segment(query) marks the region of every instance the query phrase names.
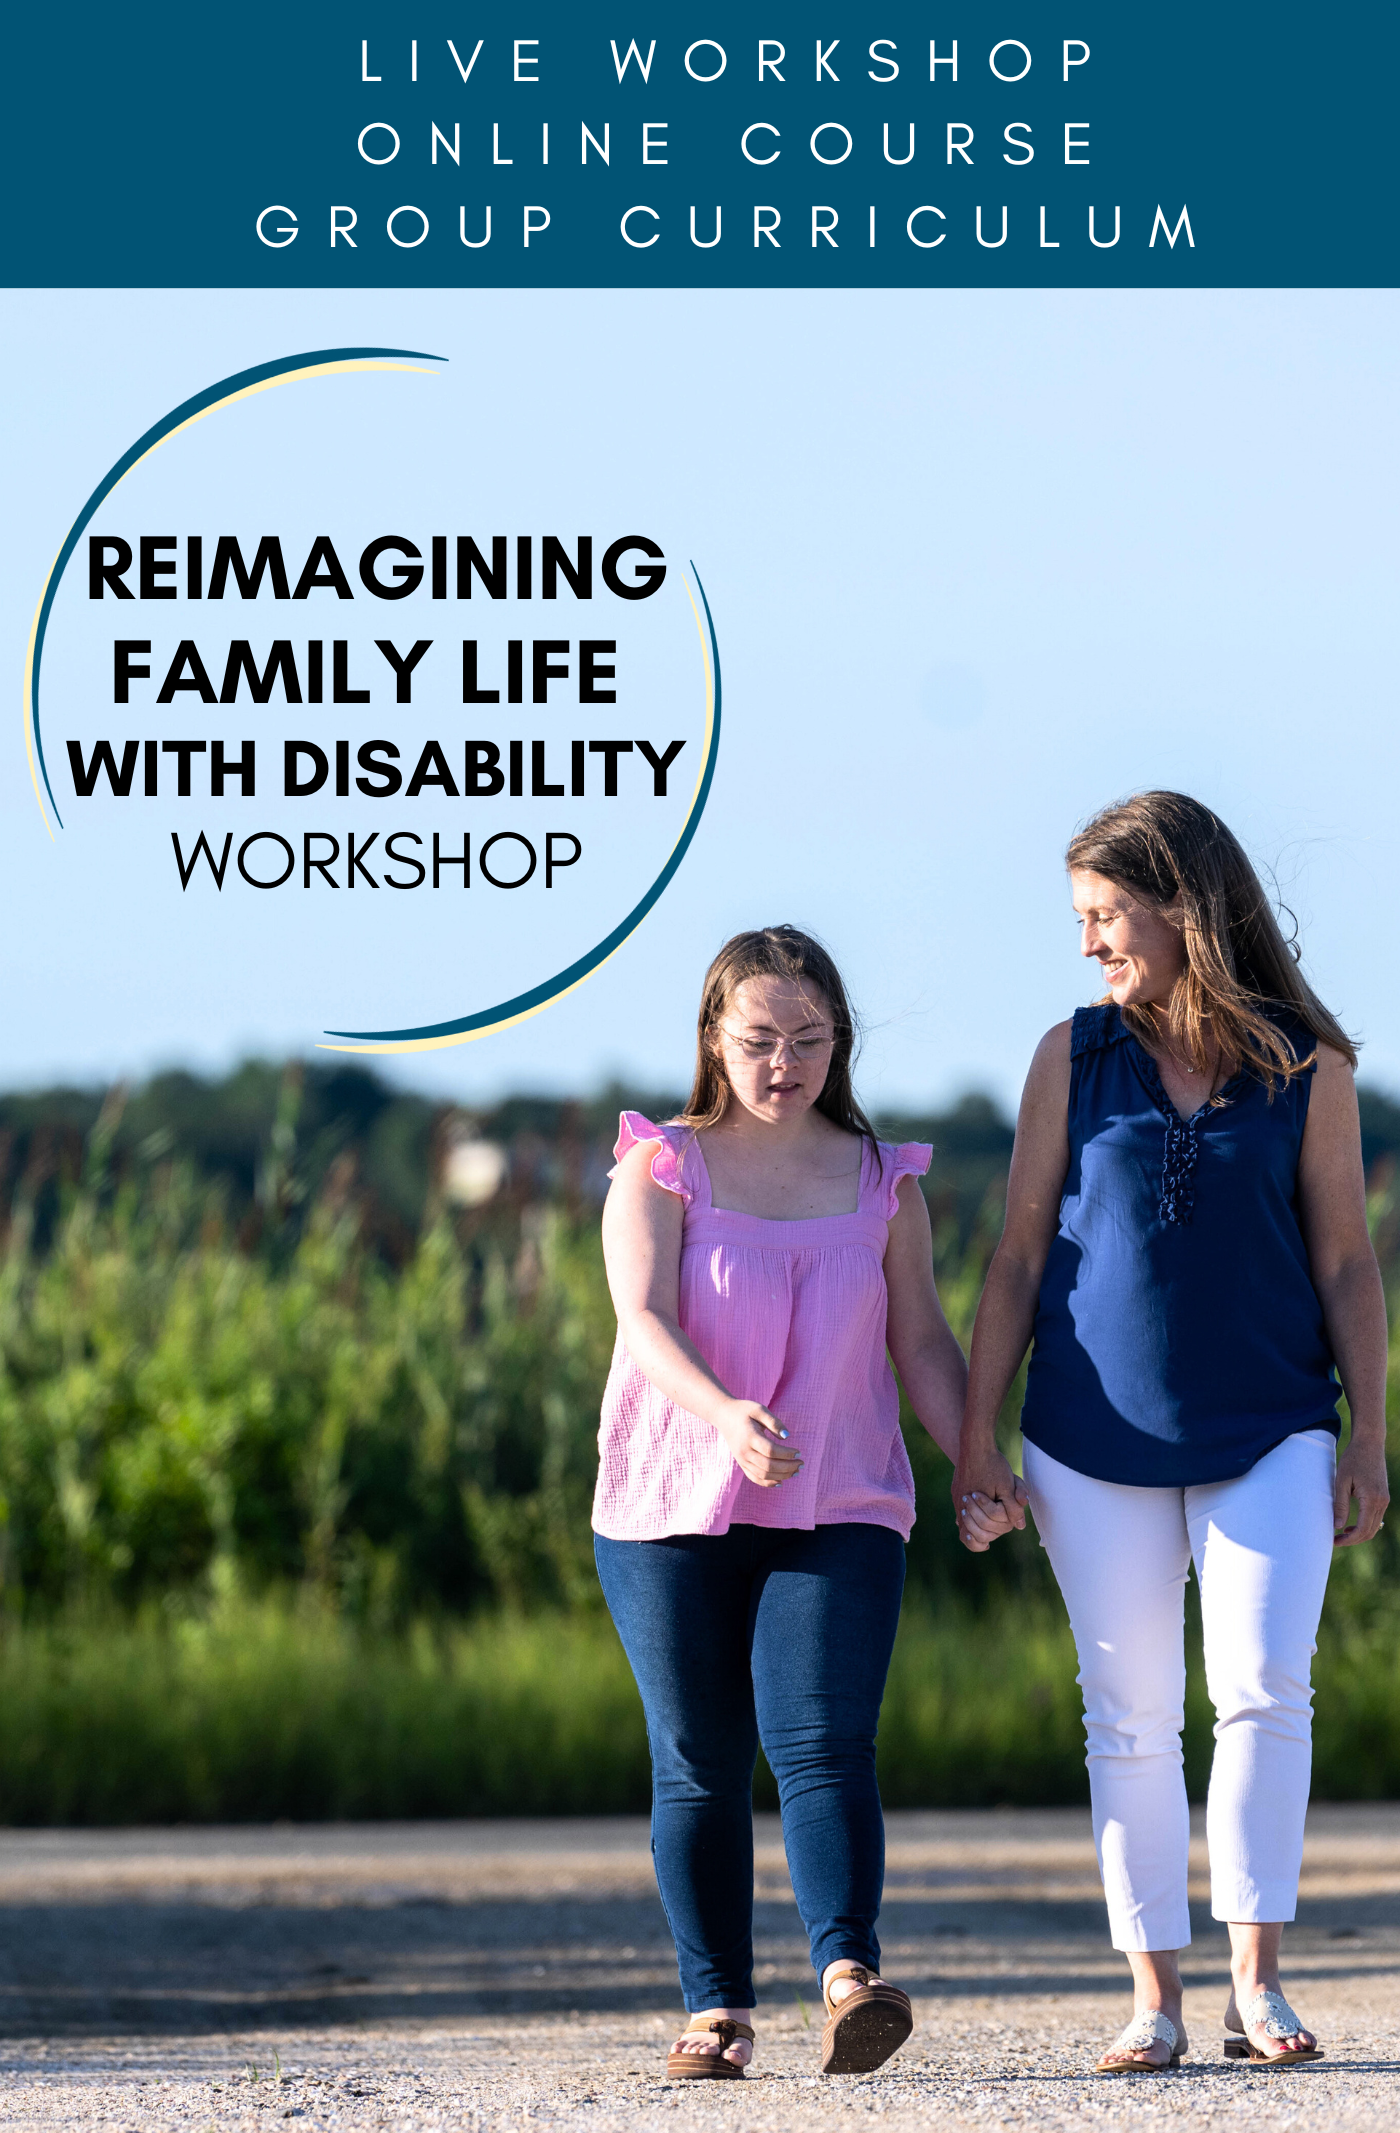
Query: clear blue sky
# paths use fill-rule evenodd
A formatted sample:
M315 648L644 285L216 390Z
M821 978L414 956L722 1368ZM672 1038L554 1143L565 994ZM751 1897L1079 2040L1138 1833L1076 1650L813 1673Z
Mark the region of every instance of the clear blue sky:
M309 1050L330 1017L328 944L295 907L271 897L203 916L102 838L48 842L30 791L19 711L24 642L49 561L94 481L153 419L221 375L309 346L383 342L444 352L451 368L384 436L357 434L360 384L334 407L269 394L265 427L172 444L152 497L194 513L202 479L231 481L243 440L312 454L327 510L384 531L439 523L446 481L456 530L629 524L640 513L696 558L711 599L725 671L725 735L710 808L686 863L658 909L606 969L546 1015L484 1042L391 1064L403 1081L468 1102L514 1087L585 1089L611 1073L676 1086L687 1076L697 985L710 954L731 929L781 918L814 927L834 948L870 1027L861 1084L871 1104L939 1102L972 1085L1012 1101L1039 1033L1089 996L1059 864L1067 833L1100 802L1149 783L1195 791L1233 823L1297 911L1314 982L1365 1043L1366 1078L1400 1089L1400 953L1396 938L1396 298L1394 292L617 294L604 291L476 294L22 293L5 357L10 503L0 533L12 714L0 799L7 943L0 1083L10 1087ZM474 1009L514 944L465 938L454 905L376 913L372 943L408 997L427 999L442 972L439 1013ZM83 673L54 656L54 734Z

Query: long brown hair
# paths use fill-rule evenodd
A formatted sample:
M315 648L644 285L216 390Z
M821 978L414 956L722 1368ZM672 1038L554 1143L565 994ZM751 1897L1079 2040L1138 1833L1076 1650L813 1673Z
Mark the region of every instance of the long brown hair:
M1227 1076L1246 1067L1272 1091L1312 1064L1317 1052L1298 1057L1278 1021L1279 1009L1302 1025L1315 1041L1338 1051L1356 1067L1356 1046L1299 972L1297 942L1286 940L1266 892L1237 838L1212 810L1188 796L1170 791L1148 791L1103 809L1076 833L1066 851L1066 866L1102 874L1141 901L1157 907L1181 927L1187 962L1166 1007L1170 1042L1198 1072L1208 1071L1212 1038ZM1130 1005L1122 1010L1124 1022L1139 1040L1151 1043L1160 1033L1150 1008Z
M727 1112L732 1093L718 1045L718 1025L738 987L749 978L773 977L808 985L823 996L833 1020L834 1042L827 1078L814 1107L834 1124L877 1145L873 1127L855 1097L851 1078L859 1031L842 979L828 950L812 936L790 925L776 925L734 935L724 944L706 972L698 1015L696 1064L691 1092L677 1122L698 1131L717 1124Z

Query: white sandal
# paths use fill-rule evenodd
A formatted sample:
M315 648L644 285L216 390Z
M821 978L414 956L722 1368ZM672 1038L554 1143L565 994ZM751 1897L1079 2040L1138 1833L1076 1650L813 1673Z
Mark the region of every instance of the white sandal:
M1170 2055L1168 2061L1161 2064L1126 2058L1116 2064L1099 2064L1094 2070L1096 2074L1106 2075L1159 2073L1179 2067L1182 2055L1180 2035L1174 2024L1159 2010L1145 2010L1136 2014L1104 2055L1142 2052L1158 2041L1168 2044Z
M1305 2027L1282 1994L1268 1989L1256 1993L1238 2012L1240 2027L1238 2034L1226 2037L1223 2047L1224 2057L1273 2067L1309 2063L1325 2055L1320 2047L1274 2053L1260 2050L1248 2034L1249 2029L1261 2029L1270 2038L1281 2040L1299 2035Z

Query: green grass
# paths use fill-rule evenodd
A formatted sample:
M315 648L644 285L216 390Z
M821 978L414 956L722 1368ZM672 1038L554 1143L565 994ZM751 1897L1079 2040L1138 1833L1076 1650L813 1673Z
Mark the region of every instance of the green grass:
M613 1812L646 1806L646 1739L630 1674L608 1624L563 1618L483 1619L470 1627L375 1636L330 1615L264 1605L232 1604L204 1620L73 1623L8 1631L0 1645L0 1822L20 1825Z
M395 1261L370 1246L355 1195L330 1166L320 1197L308 1198L275 1134L257 1224L232 1221L215 1188L165 1160L113 1180L100 1118L76 1179L50 1191L37 1169L0 1223L0 1824L637 1811L649 1800L647 1749L637 1695L599 1597L588 1528L600 1397L615 1333L595 1220L532 1204L480 1230L433 1203ZM886 1800L899 1806L1053 1802L1086 1795L1073 1650L1045 1555L1028 1531L975 1558L958 1545L944 1458L905 1414L920 1507L879 1753ZM1317 1667L1319 1797L1400 1797L1400 1522L1335 1568ZM966 1341L998 1218L994 1192L967 1236L949 1218L935 1240L940 1287L954 1330ZM1210 1764L1210 1717L1197 1667L1187 1707L1187 1784L1199 1796ZM1400 1279L1400 1187L1393 1176L1372 1195L1376 1234L1392 1289ZM1391 1392L1400 1398L1400 1337L1391 1346ZM760 1767L756 1796L771 1804L771 1777Z
M377 1633L303 1604L232 1601L199 1617L86 1620L8 1629L0 1639L0 1823L29 1825L642 1812L650 1800L646 1742L639 1702L611 1624L597 1616L478 1617L469 1625ZM940 1618L917 1604L905 1613L879 1737L881 1785L890 1807L1071 1803L1087 1797L1073 1647L1061 1612L1039 1600L978 1617L957 1606ZM1400 1794L1400 1660L1389 1608L1380 1619L1325 1631L1318 1663L1317 1796L1352 1799ZM1199 1797L1210 1764L1210 1714L1196 1665L1187 1718L1187 1782ZM772 1780L760 1764L756 1799L774 1805Z

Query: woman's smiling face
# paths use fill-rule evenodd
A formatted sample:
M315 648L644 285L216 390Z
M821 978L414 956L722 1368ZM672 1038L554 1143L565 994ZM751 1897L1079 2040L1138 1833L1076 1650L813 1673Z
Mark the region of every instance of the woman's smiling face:
M1161 906L1137 898L1111 879L1086 869L1072 869L1070 875L1073 907L1082 925L1081 953L1099 962L1109 995L1118 1006L1165 1005L1187 962L1183 933Z

